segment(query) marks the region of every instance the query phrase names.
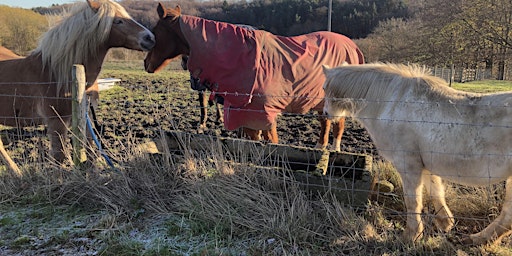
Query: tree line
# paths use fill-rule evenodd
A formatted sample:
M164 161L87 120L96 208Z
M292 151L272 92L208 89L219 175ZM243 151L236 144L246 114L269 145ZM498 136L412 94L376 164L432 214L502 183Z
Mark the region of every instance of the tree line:
M413 62L432 66L478 68L491 69L497 79L507 78L508 65L511 61L512 35L512 2L508 0L370 0L332 0L332 31L346 35L351 38L362 48L368 62L376 61L406 63ZM178 0L176 1L161 1L168 7L181 6L183 14L199 16L209 19L240 24L246 24L280 35L289 36L327 29L328 7L328 0L223 0L200 1L192 0ZM0 44L22 54L34 48L39 34L47 30L47 22L42 22L43 17L54 17L64 10L69 9L69 5L55 5L49 8L35 8L31 10L24 10L0 6ZM120 2L137 21L150 28L156 23L157 17L156 11L157 1L145 0L121 0ZM9 16L16 16L12 21ZM22 16L21 11L27 12Z

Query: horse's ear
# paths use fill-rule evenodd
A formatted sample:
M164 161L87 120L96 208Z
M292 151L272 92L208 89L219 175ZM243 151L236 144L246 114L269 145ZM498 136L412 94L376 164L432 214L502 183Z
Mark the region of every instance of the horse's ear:
M87 0L87 2L91 9L93 9L94 12L97 12L101 6L101 3L98 2L93 0Z
M159 3L157 8L157 12L158 14L160 19L162 19L166 17L167 15L167 10L165 6L160 2Z
M176 14L176 16L180 16L181 14L181 8L178 4L174 9Z
M322 67L323 73L326 74L327 74L327 72L330 68L330 66L325 64L323 64Z
M157 9L157 13L158 13L160 19L163 19L169 16L172 16L173 19L180 16L181 14L181 9L179 5L178 5L173 9L168 9L160 2L158 5Z

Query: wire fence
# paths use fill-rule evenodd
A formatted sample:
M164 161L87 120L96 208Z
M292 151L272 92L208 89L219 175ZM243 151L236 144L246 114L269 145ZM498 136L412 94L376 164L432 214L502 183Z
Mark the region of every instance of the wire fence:
M99 130L107 153L114 159L120 159L130 146L141 145L150 140L156 140L164 134L178 143L176 147L169 149L172 155L185 155L184 148L192 150L197 158L204 160L221 144L226 160L242 159L253 164L298 170L302 176L297 176L297 180L312 190L334 191L338 198L348 198L343 202L354 207L359 207L366 198L395 205L389 209L388 214L402 216L403 205L401 201L400 183L376 149L367 131L351 118L347 119L342 145L343 155L330 151L327 155L326 171L320 176L314 173L325 155L314 150L319 134L318 113L312 112L303 114L285 113L279 117L277 126L281 144L286 145L280 148L252 145L243 148L242 143L236 147L229 149L231 141L217 139L221 137L234 138L238 136L237 131L226 131L222 124L215 121L214 106L207 107L210 113L206 130L200 131L199 146L194 148L191 137L198 136L199 113L200 109L196 91L191 90L185 76L179 86L169 86L165 84L154 84L148 85L140 81L120 81L122 91L102 92L98 112ZM7 149L16 161L20 163L42 165L47 161L49 145L43 125L21 129L5 128L1 133ZM502 182L497 185L490 185L483 189L467 187L450 184L448 188L452 203L461 198L470 199L475 208L470 220L488 223L496 205L501 205L504 187ZM404 120L374 119L379 122L421 123L428 125L477 126L483 128L497 126L487 122L465 123L457 122L449 123L426 119ZM447 104L453 107L458 107L451 103L398 102L402 104L417 104L434 108ZM491 108L508 108L512 106L491 103L484 106ZM397 102L381 101L371 102L366 100L365 104L388 104ZM278 98L296 98L299 96L281 95L269 95ZM237 92L230 94L220 94L226 96L248 96ZM428 152L442 154L468 154L456 152ZM294 158L298 146L304 152ZM512 158L509 151L499 157ZM508 129L512 128L512 124L499 126ZM370 156L371 165L362 156ZM70 99L51 96L48 99ZM170 131L183 132L179 136ZM487 161L486 156L482 156L482 161ZM259 98L264 95L252 95ZM251 110L248 115L255 111L263 110ZM20 95L9 95L14 98Z
M463 68L459 67L455 68L433 67L431 69L433 75L442 78L448 82L452 81L453 82L457 82L461 83L482 80L493 79L492 71L491 69L473 68Z

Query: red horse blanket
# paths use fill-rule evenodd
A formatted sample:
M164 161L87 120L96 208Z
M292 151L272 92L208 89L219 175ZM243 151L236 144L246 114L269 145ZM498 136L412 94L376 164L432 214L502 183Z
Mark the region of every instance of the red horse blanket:
M321 65L338 66L345 62L352 64L362 64L364 60L363 55L353 41L342 35L330 32L318 32L292 37L277 36L262 30L248 30L232 24L208 20L192 16L182 15L180 22L181 29L190 47L188 70L203 82L213 83L212 91L224 97L224 122L226 129L233 130L243 126L257 130L269 130L277 115L284 112L293 113L306 113L311 110L322 111L324 92L322 87L325 80Z

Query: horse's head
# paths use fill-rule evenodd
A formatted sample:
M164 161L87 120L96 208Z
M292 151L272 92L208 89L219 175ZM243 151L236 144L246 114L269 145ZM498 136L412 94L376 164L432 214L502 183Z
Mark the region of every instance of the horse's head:
M154 35L155 33L156 42L155 46L147 55L144 61L146 71L150 73L156 72L167 65L172 59L182 54L189 54L189 49L188 44L185 39L179 25L179 18L181 15L181 10L179 6L175 8L165 8L161 2L156 9L159 16L159 20L153 30Z
M355 106L353 101L349 98L344 98L347 96L344 92L346 91L343 85L343 77L339 75L340 71L340 68L331 68L327 65L323 65L322 68L326 79L323 85L325 96L323 112L325 116L335 122L344 117L349 116L353 113ZM347 66L349 64L345 62L339 67Z
M87 0L89 7L100 17L104 17L102 20L107 23L111 22L110 34L106 43L108 47L122 47L135 50L148 51L152 49L155 44L155 39L153 33L143 26L134 20L131 17L122 6L113 1L95 0Z

